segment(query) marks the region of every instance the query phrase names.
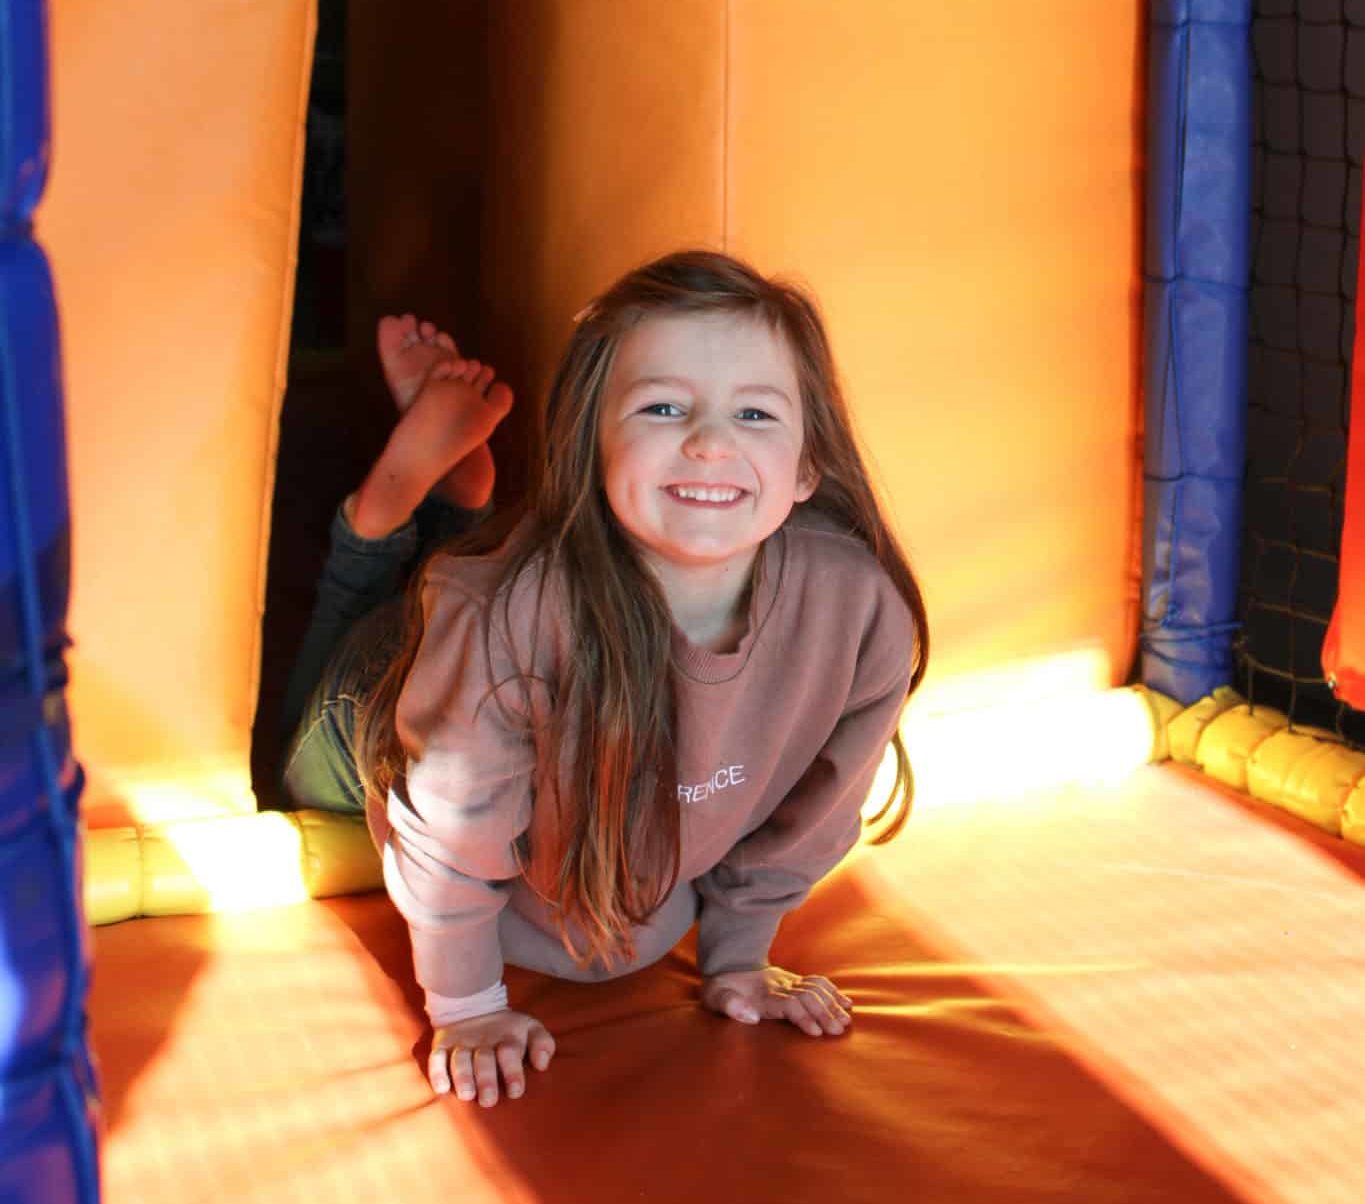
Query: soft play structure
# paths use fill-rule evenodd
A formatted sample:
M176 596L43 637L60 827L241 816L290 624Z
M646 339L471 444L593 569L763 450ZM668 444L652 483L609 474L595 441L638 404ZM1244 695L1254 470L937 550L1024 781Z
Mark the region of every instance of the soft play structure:
M284 1202L860 1201L1358 1204L1365 976L1365 751L1237 690L1254 130L1252 0L922 0L469 0L350 10L351 284L384 305L434 306L442 324L476 311L473 348L513 382L523 411L543 395L574 313L628 267L679 246L717 247L808 283L820 300L877 485L926 589L935 655L902 725L917 777L914 816L892 844L860 846L781 926L772 961L831 978L856 1001L851 1033L814 1041L787 1025L741 1026L700 1009L694 934L657 964L614 982L571 984L508 966L508 996L556 1035L558 1055L521 1098L487 1110L429 1092L424 1072L427 1031L403 923L386 898L364 826L319 813L269 809L252 782L270 546L297 536L273 506L287 387L307 109L318 15L314 1L0 0L0 370L5 768L0 808L0 1204ZM1320 671L1345 706L1365 706L1365 355L1358 355L1339 592ZM457 230L434 213L454 156L478 186ZM496 445L501 497L521 479L515 413ZM1301 6L1311 39L1334 13L1343 45L1365 45L1327 3ZM343 432L361 402L343 389L326 400ZM460 78L458 113L433 103L445 75ZM352 296L350 324L365 337L376 316Z
M97 1193L96 1086L86 1034L85 1007L89 984L90 946L81 905L77 814L83 777L71 754L63 659L70 565L68 497L55 309L48 261L31 236L30 218L45 186L48 136L45 76L45 28L40 5L0 5L0 350L4 520L0 525L0 564L4 585L0 641L3 657L3 780L0 786L0 1080L0 1199L95 1200Z

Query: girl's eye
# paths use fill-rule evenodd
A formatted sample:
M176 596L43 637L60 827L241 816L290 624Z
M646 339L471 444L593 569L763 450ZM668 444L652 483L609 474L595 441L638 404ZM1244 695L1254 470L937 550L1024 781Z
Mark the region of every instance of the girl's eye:
M747 421L765 421L772 420L773 416L767 412L755 407L748 407L740 412L739 416Z
M654 414L661 416L670 417L679 416L681 412L677 406L672 403L662 402L658 402L647 405L641 409L641 413ZM663 411L673 411L673 413L663 413Z

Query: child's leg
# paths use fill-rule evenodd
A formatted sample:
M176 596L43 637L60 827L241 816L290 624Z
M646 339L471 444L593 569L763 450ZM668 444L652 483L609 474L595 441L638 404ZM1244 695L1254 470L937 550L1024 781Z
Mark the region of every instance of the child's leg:
M380 676L388 659L395 654L401 637L402 597L392 597L373 609L346 632L323 668L320 680L304 702L294 734L285 751L281 780L286 795L295 806L353 814L364 814L364 793L356 766L354 736L357 711Z
M393 356L384 364L401 416L384 450L355 495L340 506L331 523L329 549L311 618L287 684L281 715L282 735L291 742L286 758L285 784L299 805L351 809L343 803L360 799L350 748L355 702L373 682L387 657L373 655L387 643L383 629L361 621L400 591L405 571L421 549L467 529L487 513L487 495L480 511L455 505L434 486L459 471L472 449L482 446L511 403L510 390L500 382L491 386L492 370L473 362L443 360L430 367L415 396L398 392L409 382L392 374Z
M318 584L314 608L287 681L280 717L282 738L288 739L299 725L307 699L321 681L328 660L350 628L387 599L399 592L404 572L416 553L418 542L417 524L411 520L386 536L367 540L352 529L340 505L330 525L329 550Z
M354 735L357 712L401 645L403 605L396 583L407 560L420 560L426 549L474 527L489 512L462 510L433 495L420 505L413 521L385 540L367 541L351 532L340 509L334 519L331 554L319 586L318 605L288 687L285 734L293 733L284 756L281 784L296 806L360 814L364 809L364 793L355 766Z
M492 384L492 371L476 362L451 359L455 346L449 336L408 316L381 321L378 340L383 364L400 416L385 448L357 492L344 502L332 519L329 553L318 588L317 602L286 690L282 719L286 736L294 730L308 695L319 680L328 657L349 627L400 587L405 570L419 552L470 526L485 514L492 486L479 498L470 493L463 466L480 446L487 452L487 438L512 402L505 383ZM441 488L451 476L460 476L461 487L477 505L461 506L443 495Z

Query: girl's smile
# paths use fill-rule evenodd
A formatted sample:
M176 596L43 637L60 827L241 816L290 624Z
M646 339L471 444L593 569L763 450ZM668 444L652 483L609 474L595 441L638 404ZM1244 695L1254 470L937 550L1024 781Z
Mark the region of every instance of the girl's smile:
M679 484L666 486L665 491L674 499L685 504L721 508L732 506L745 496L745 491L732 486L714 486L702 484Z

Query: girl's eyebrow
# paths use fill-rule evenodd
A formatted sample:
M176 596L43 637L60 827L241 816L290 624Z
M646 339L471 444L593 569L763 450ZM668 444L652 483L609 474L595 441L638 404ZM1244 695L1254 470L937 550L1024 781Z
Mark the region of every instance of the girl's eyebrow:
M622 396L627 396L642 387L659 384L676 386L691 389L693 383L686 378L666 375L651 375L635 379L625 390ZM762 383L749 383L735 389L735 395L754 393L774 396L783 400L790 406L792 401L783 390L773 385Z

